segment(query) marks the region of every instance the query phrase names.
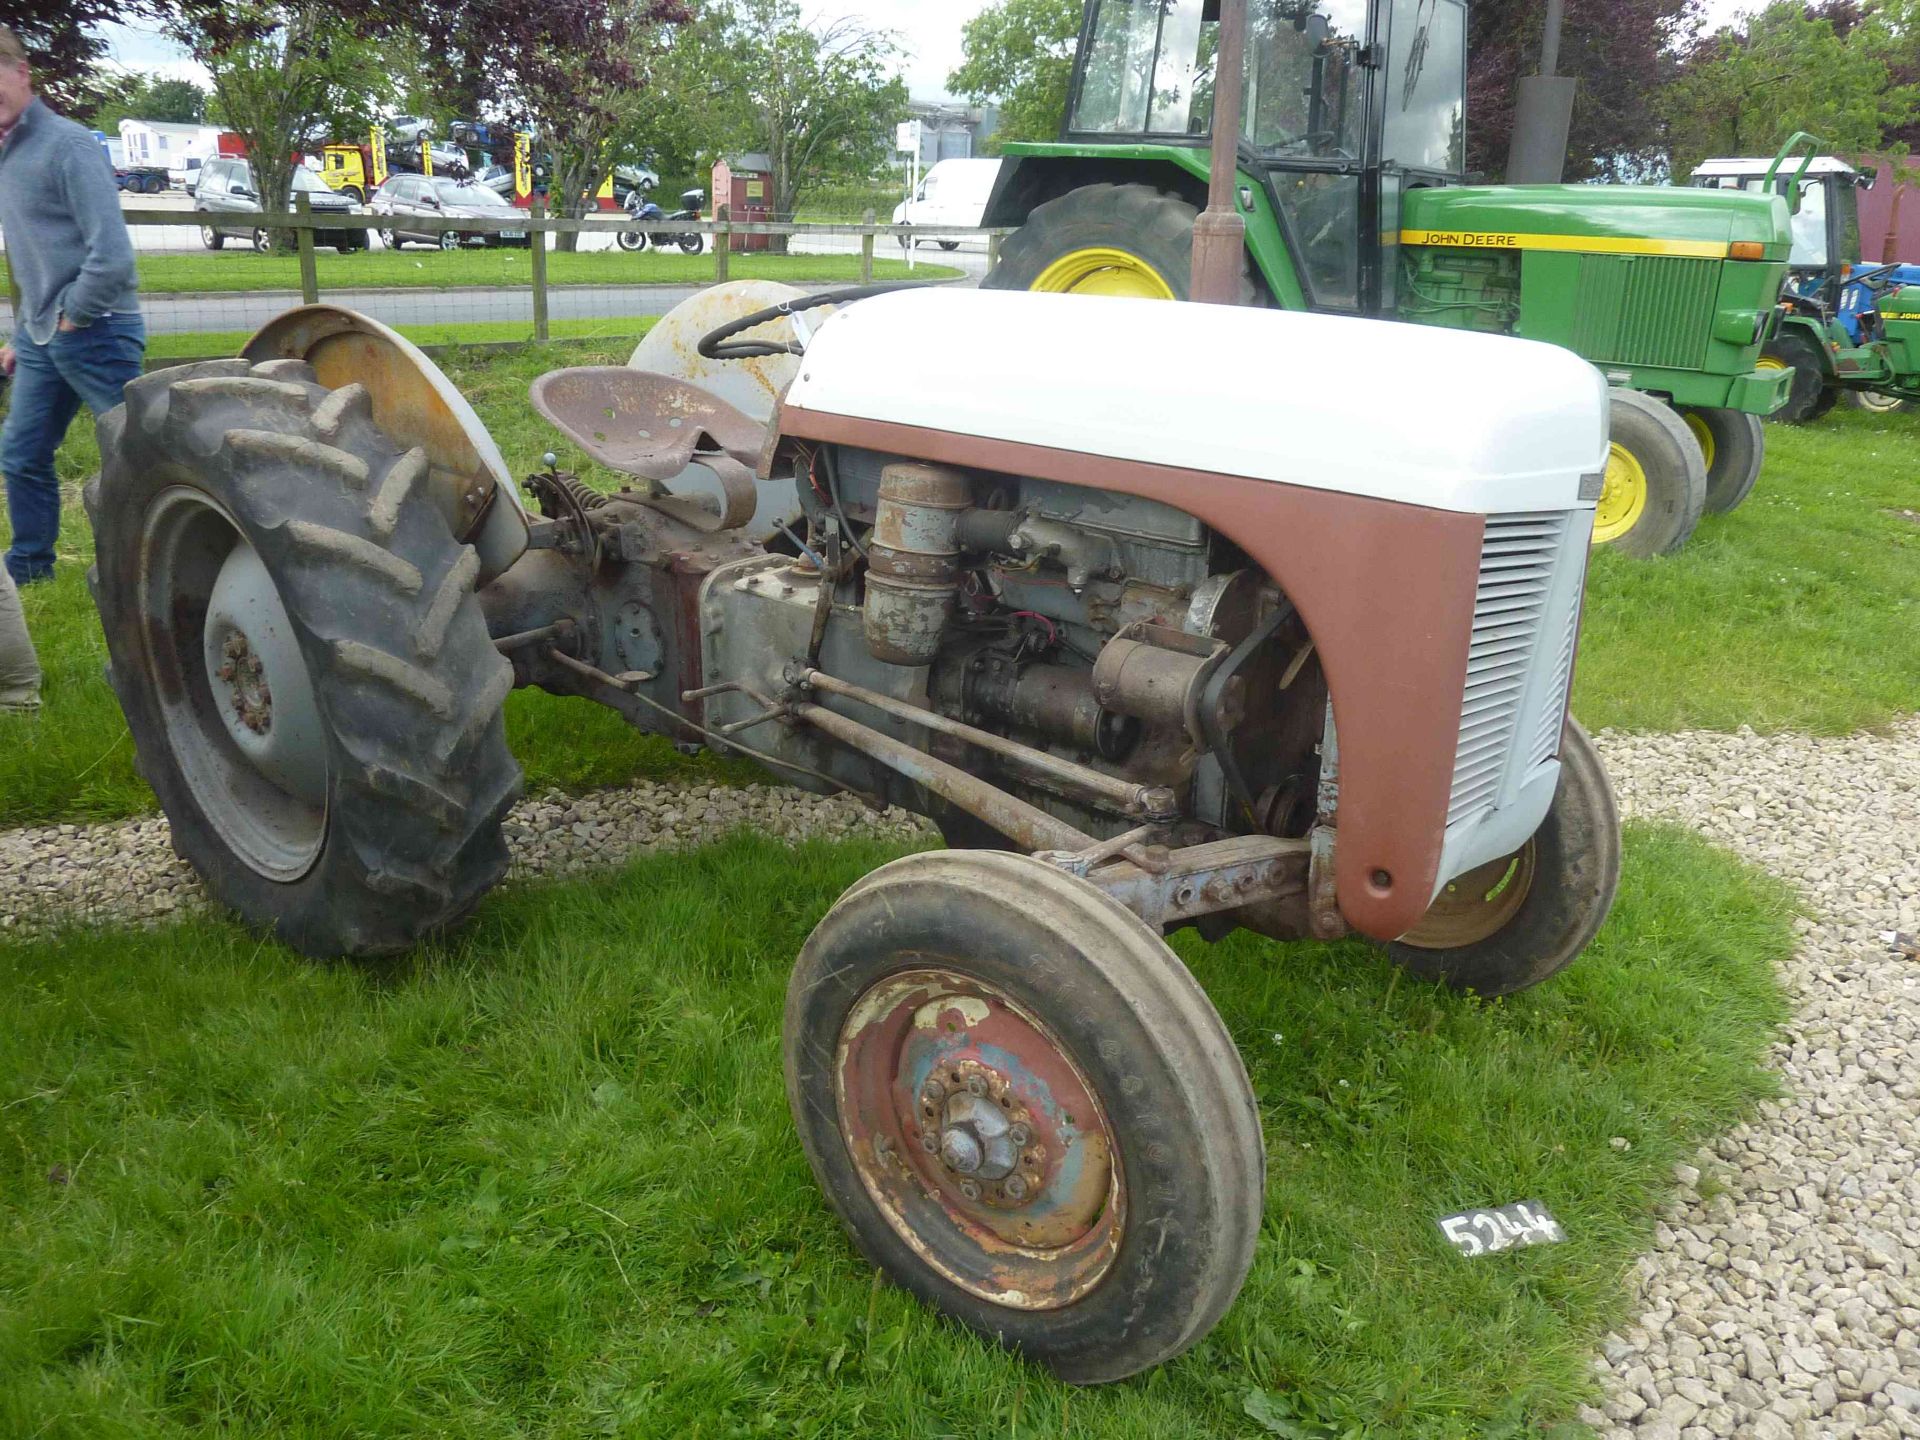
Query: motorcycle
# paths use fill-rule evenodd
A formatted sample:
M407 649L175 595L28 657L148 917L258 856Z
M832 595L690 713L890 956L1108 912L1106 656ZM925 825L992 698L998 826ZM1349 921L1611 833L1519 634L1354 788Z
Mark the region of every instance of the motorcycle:
M680 198L684 208L669 214L664 213L659 205L636 190L629 206L629 215L637 222L669 223L675 221L699 221L706 196L702 189L694 189L683 193ZM650 239L657 250L675 244L684 254L695 255L702 253L705 236L700 232L650 232L639 230L623 230L616 236L620 249L638 253L646 248Z

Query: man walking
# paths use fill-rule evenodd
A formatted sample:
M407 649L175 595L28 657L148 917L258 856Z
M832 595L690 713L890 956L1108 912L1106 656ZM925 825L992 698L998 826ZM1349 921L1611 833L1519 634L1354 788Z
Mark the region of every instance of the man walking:
M110 163L90 132L49 110L33 93L30 66L17 35L0 25L0 236L19 296L11 343L0 347L0 373L11 376L11 406L0 434L0 473L4 473L12 538L4 565L21 586L52 576L60 516L60 498L54 454L82 402L97 416L119 403L125 383L140 373L146 333L138 301L134 257Z

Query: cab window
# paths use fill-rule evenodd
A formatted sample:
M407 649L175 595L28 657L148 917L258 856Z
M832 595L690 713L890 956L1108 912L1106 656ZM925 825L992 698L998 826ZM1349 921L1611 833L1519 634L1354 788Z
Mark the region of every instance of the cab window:
M1383 159L1409 169L1461 174L1465 167L1465 120L1466 10L1458 0L1395 0L1389 37L1389 80L1386 96Z

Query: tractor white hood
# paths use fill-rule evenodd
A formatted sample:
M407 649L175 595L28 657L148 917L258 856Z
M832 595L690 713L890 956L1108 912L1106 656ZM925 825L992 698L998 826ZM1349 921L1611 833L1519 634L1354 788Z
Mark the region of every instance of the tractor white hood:
M1567 350L1541 343L1400 323L1237 307L940 287L882 295L839 309L814 334L785 404L809 411L1362 495L1459 512L1488 513L1591 508L1580 481L1604 471L1608 441L1607 383L1594 367Z

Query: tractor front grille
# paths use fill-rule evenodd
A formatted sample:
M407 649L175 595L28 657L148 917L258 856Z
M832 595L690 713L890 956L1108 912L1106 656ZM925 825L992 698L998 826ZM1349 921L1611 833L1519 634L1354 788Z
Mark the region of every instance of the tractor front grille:
M1586 546L1585 526L1572 524L1574 512L1535 512L1490 516L1486 525L1448 814L1450 828L1500 804L1510 789L1557 753L1577 635L1580 589Z
M1704 367L1722 266L1717 260L1661 256L1588 255L1580 256L1570 348L1594 363L1687 369Z

